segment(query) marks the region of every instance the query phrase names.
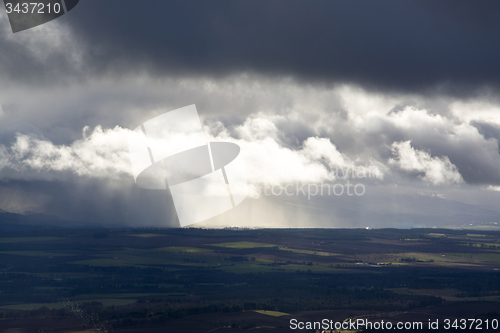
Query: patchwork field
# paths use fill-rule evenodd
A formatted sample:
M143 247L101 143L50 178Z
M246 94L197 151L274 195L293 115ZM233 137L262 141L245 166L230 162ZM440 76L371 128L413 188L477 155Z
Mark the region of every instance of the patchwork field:
M289 315L289 314L277 311L261 310L254 310L255 312L270 316L277 317L285 316Z
M394 320L403 316L433 318L453 304L475 304L470 315L495 316L500 306L500 251L492 244L499 244L500 232L445 230L315 230L223 230L172 229L141 231L47 230L26 235L14 232L4 234L0 241L0 319L0 331L22 328L22 333L56 329L60 332L82 332L82 320L73 309L78 308L88 316L98 316L102 324L116 332L164 332L167 327L174 332L188 331L203 333L208 331L239 332L249 330L257 332L288 332L290 318L318 320L331 316L341 320L358 315ZM434 309L424 313L418 309Z
M278 245L261 243L254 242L242 241L240 242L231 242L215 244L206 244L208 245L218 247L228 248L241 249L260 248L271 247L275 247Z

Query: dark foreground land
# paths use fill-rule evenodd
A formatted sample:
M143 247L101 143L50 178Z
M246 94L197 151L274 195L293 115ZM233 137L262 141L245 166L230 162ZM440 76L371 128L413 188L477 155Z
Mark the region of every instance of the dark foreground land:
M131 333L156 332L316 332L316 329L292 330L289 322L295 319L297 323L318 322L327 319L336 322L364 319L374 322L407 323L423 322L423 329L401 330L420 332L469 332L480 326L482 332L497 331L500 312L500 231L425 229L399 230L392 229L368 230L343 229L215 230L190 229L146 230L102 230L50 230L22 232L4 232L0 238L0 332L92 332L101 331ZM439 329L427 330L429 321L438 321ZM463 319L467 320L467 327L463 329Z

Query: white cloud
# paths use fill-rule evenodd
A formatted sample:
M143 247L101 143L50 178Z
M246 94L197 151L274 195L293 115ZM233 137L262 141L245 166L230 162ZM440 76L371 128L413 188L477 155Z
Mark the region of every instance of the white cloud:
M90 135L86 137L87 127L83 130L84 137L74 142L70 145L56 145L47 140L24 134L18 134L15 141L8 150L5 146L0 146L0 153L3 158L3 165L21 171L29 169L41 172L53 171L60 172L68 171L78 176L87 177L118 177L124 174L131 174L131 169L128 154L126 137L130 131L119 127L104 130L98 125Z
M394 159L389 159L389 163L405 171L419 173L419 177L425 181L437 185L458 184L464 182L456 166L452 164L447 156L439 157L433 157L428 153L424 151L419 151L410 146L410 141L406 141L404 142L396 142L391 145L392 152L397 157Z
M392 143L411 140L415 152L443 158L429 158L435 168L414 170L423 174L423 180L432 183L457 183L456 173L448 171L459 168L464 179L470 183L487 181L491 184L500 181L498 143L494 140L486 140L475 127L459 119L415 106L402 106L408 100L415 104L420 98L413 96L370 93L358 88L346 86L329 87L322 85L310 85L283 78L272 79L249 75L237 75L221 79L197 78L166 78L156 81L144 76L116 81L96 81L67 88L60 86L30 90L30 99L23 100L24 93L7 89L0 93L1 100L5 107L5 121L0 126L4 133L19 132L15 147L9 147L9 158L0 163L38 170L62 170L89 177L129 173L125 139L124 153L115 147L98 148L116 156L101 160L90 142L97 142L97 132L86 138L74 141L73 130L80 130L87 121L94 126L100 122L104 128L120 124L123 131L159 114L185 105L196 99L199 113L205 125L205 130L218 140L232 141L240 145L245 156L251 181L257 183L317 182L335 180L337 168L376 168L378 179L389 178L388 159ZM30 154L17 158L13 155L23 153L24 145L28 145ZM47 99L43 96L61 94L62 100ZM67 146L52 144L55 140L67 142ZM102 131L108 135L115 133L118 128ZM52 139L40 139L39 132ZM37 136L24 134L33 131ZM398 111L388 112L397 106ZM438 176L442 170L446 176Z
M301 145L295 148L288 147L280 138L289 135L289 133L283 133L275 124L284 121L284 117L279 115L266 115L262 113L258 113L247 118L244 123L233 129L232 136L221 122L212 122L204 129L212 135L212 139L220 141L229 141L238 144L241 148L242 156L245 162L250 188L250 196L258 197L258 186L263 185L279 185L305 183L311 184L325 182L330 182L342 177L353 178L363 178L370 177L382 179L387 169L384 165L372 159L364 159L360 158L353 160L339 151L329 138L314 136L309 137L303 141Z
M247 167L247 172L250 182L264 184L280 184L300 182L305 183L319 183L323 181L332 181L340 177L349 170L354 170L358 171L362 168L370 169L373 177L382 178L384 173L384 167L374 161L361 159L354 161L340 152L330 139L316 136L307 138L297 150L288 147L279 139L283 135L274 123L280 120L282 116L267 116L262 113L248 117L243 124L235 128L234 132L237 139L231 136L221 123L212 123L206 129L212 133L216 133L214 140L227 140L238 144L241 148Z
M240 146L250 184L316 183L332 181L351 172L363 172L363 167L367 170L361 177L369 177L383 178L385 167L376 161L359 159L354 161L340 152L328 138L308 137L299 148L294 149L286 146L279 139L281 133L273 122L274 118L259 114L248 118L243 124L235 128L234 132L238 138L231 137L227 129L220 123L214 123L204 128L217 135L210 138L219 141L228 141L236 143ZM69 145L57 145L48 140L25 134L18 134L15 141L10 147L0 146L0 162L2 167L9 167L20 171L33 170L39 173L50 172L69 172L81 177L118 177L122 175L131 175L131 168L128 155L127 136L134 135L132 131L117 126L112 129L103 129L98 125L88 136L89 128L85 127L83 131L83 138L75 141Z
M350 85L343 85L335 89L344 106L352 115L363 117L369 113L374 113L384 115L401 102L402 98L400 96L388 94L370 93L358 87Z
M486 186L486 190L498 192L500 192L500 186L496 186L490 185L487 188Z
M450 104L450 109L454 116L456 116L460 121L468 123L472 121L478 121L495 124L500 124L500 105L498 105L498 101L478 100L472 100L468 101L456 101Z

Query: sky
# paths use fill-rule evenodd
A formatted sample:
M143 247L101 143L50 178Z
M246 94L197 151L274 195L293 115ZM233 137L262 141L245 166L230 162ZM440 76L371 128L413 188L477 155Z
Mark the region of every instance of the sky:
M177 227L178 222L169 191L145 190L135 185L128 154L127 137L140 123L166 112L195 103L208 140L238 143L245 162L250 191L247 199L233 210L193 226L362 228L463 227L496 227L500 220L500 65L500 1L413 1L409 0L345 1L242 0L236 1L85 0L63 17L38 27L12 34L5 10L0 9L0 212L44 216L39 223L82 226Z

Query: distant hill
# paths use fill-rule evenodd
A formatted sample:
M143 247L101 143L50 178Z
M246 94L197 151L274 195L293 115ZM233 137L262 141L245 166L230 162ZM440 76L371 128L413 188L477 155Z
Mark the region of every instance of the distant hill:
M68 225L66 222L55 217L49 215L41 214L22 214L10 213L0 209L0 231L14 231L31 230L63 228Z

